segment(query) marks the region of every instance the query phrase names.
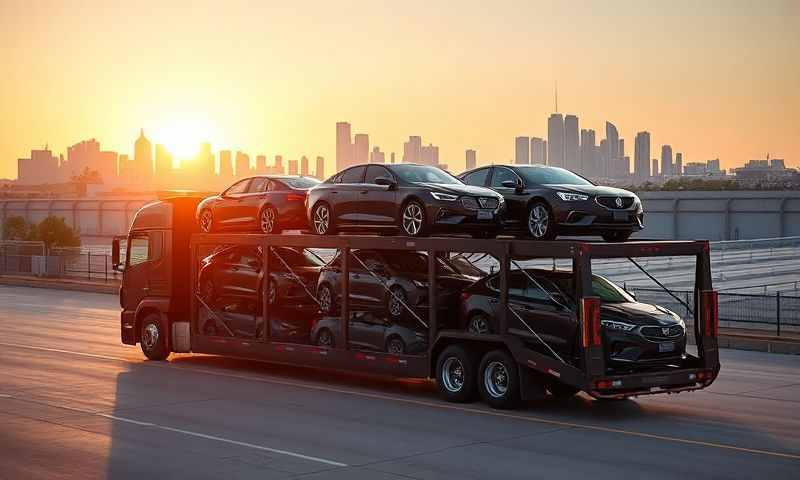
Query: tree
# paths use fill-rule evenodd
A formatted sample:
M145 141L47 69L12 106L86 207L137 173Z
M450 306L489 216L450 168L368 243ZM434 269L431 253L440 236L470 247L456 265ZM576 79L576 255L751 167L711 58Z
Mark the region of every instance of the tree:
M10 216L3 222L2 238L5 240L16 240L20 241L25 240L30 240L35 227L24 218L20 216Z
M48 253L52 247L71 247L80 246L80 237L71 227L67 226L63 218L54 216L48 216L35 227L32 240L38 240L44 242Z

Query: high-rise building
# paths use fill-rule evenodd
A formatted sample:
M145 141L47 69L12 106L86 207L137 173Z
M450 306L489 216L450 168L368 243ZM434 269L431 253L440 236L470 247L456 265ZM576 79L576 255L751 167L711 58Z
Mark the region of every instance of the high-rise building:
M232 179L234 175L233 171L232 156L232 152L229 150L223 150L219 152L219 176L223 183L227 183Z
M526 136L519 136L515 138L515 164L530 164L530 138Z
M155 144L155 174L161 183L169 181L173 167L173 156L163 144Z
M354 164L353 157L353 146L351 138L351 125L347 122L338 122L336 125L336 168L338 172Z
M24 158L18 159L18 183L26 185L39 184L58 183L62 180L59 169L59 158L54 156L46 146L43 150L32 150L29 158Z
M707 170L712 173L716 173L717 174L722 173L722 171L720 167L720 162L719 158L711 160L707 160L706 164L707 166Z
M300 160L300 175L303 176L308 176L309 174L309 162L308 158L304 155L303 155Z
M532 137L530 140L530 164L539 164L543 165L547 163L547 158L546 143L543 139L536 137Z
M393 164L395 163L395 152L391 152L390 157L390 163Z
M564 118L564 167L571 171L576 172L580 170L579 134L579 124L578 117L574 115L566 115Z
M658 165L658 159L654 158L653 158L651 164L652 162L651 176L655 177L659 176Z
M370 154L370 157L369 162L372 163L385 163L385 153L381 151L379 147L375 146Z
M650 135L648 131L637 132L635 140L634 163L634 175L639 179L647 179L650 175L650 165L649 161L650 157Z
M320 156L316 156L315 177L320 180L325 180L325 176L324 157Z
M610 155L609 150L608 139L602 139L599 144L598 149L599 154L597 164L597 170L595 174L596 177L607 178L608 174L609 157Z
M580 168L579 173L586 176L592 177L596 176L597 165L595 163L595 154L597 149L596 140L596 132L592 129L581 129L580 152Z
M618 154L620 158L624 158L626 156L625 153L625 143L624 139L620 138L619 141Z
M368 134L356 134L354 137L354 143L353 147L354 155L354 159L353 164L361 164L368 163L369 159L369 138Z
M403 163L421 163L421 153L422 149L421 138L420 136L410 136L408 141L404 143L404 151L402 159Z
M661 176L667 176L672 175L672 149L670 145L663 145L661 153L661 169L660 167Z
M564 139L564 119L560 113L553 113L548 119L548 165L559 167L564 167L565 162Z
M135 142L134 147L134 167L135 177L132 183L143 184L149 182L153 175L153 148L151 143L145 136L141 128L140 135Z
M235 159L236 176L240 178L245 176L250 175L251 172L249 155L241 151L237 151Z
M468 149L465 153L465 170L471 170L475 168L477 163L476 160L476 151L472 149Z
M619 152L619 137L617 129L613 123L607 121L605 125L606 129L606 133L607 147L605 159L602 166L603 170L601 176L604 177L610 177L613 170L613 165L615 165L618 158L620 157Z
M684 175L683 174L683 159L682 154L683 153L679 152L675 154L675 162L673 166L673 175L680 176Z
M267 159L266 155L257 155L256 158L256 172L260 174L265 174L268 170L267 163Z
M288 175L298 175L298 161L296 160L289 160L288 163Z
M277 173L282 174L285 172L283 163L283 159L281 155L275 155L274 169Z
M420 162L426 165L439 166L439 147L429 144L430 145L421 147L421 155Z
M205 184L205 181L214 177L216 173L214 153L212 151L211 144L207 142L202 142L193 163L194 169L199 177L198 179Z

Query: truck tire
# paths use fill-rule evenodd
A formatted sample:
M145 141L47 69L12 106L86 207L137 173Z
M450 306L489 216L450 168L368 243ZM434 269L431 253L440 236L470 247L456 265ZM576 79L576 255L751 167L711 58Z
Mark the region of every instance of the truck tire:
M165 340L165 335L162 328L160 320L160 315L156 313L150 313L143 318L140 342L141 348L143 352L148 359L157 361L164 360L168 357L169 353Z
M493 350L485 354L480 364L478 384L481 395L484 400L490 407L498 409L510 409L515 408L519 405L521 397L520 392L520 378L517 363L510 354L503 350Z
M474 354L460 345L450 345L438 356L436 367L436 382L441 395L447 402L462 403L469 402L475 399L477 377L476 373L476 359Z

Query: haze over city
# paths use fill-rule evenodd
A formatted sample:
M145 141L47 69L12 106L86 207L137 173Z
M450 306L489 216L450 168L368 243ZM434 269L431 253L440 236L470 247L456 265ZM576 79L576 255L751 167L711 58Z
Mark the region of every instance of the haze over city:
M620 1L560 4L547 2L449 3L409 2L402 7L364 2L304 2L299 5L253 5L246 2L196 2L166 6L161 2L118 4L91 1L79 6L58 2L4 2L0 8L0 39L5 73L0 80L0 178L16 178L16 160L45 145L58 154L82 139L97 138L106 149L132 155L132 143L143 126L154 143L164 143L179 159L193 156L200 142L209 141L214 149L244 150L254 155L335 159L334 122L346 120L385 152L401 152L409 135L418 135L440 147L439 158L455 172L464 168L464 149L476 149L479 163L513 161L515 136L547 137L547 116L554 111L553 87L558 81L560 112L578 115L581 127L603 131L606 120L614 123L631 150L636 132L650 131L653 158L663 143L683 153L685 162L719 158L724 169L770 154L793 166L800 164L800 111L797 19L800 7L793 1L749 2L673 2L665 4ZM334 161L327 161L327 174L332 174Z

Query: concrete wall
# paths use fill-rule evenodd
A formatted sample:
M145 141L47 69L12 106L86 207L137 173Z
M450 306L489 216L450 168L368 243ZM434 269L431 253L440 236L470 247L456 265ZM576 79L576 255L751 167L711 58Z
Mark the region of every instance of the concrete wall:
M636 236L642 238L731 240L780 237L800 235L800 191L721 191L717 192L677 191L673 192L643 192L639 194L644 206L645 216L645 229Z

